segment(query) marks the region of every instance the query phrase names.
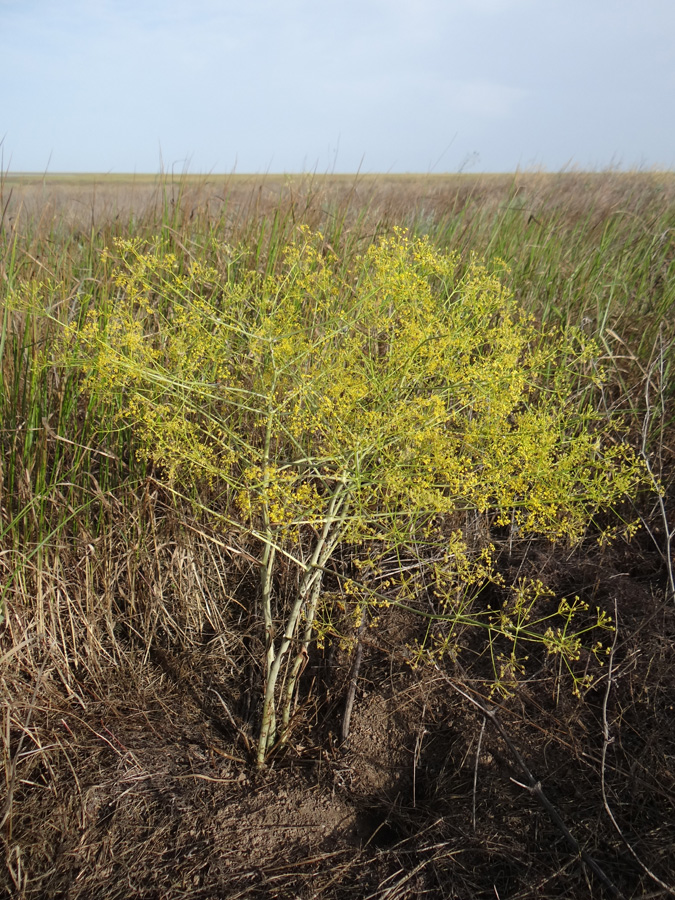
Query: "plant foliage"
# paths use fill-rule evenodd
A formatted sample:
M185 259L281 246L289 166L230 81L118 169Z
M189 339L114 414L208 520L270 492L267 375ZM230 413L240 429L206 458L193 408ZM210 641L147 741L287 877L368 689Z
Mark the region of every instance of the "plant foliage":
M345 263L320 233L300 227L282 256L263 273L243 247L228 250L228 264L217 269L173 255L159 241L153 246L121 239L105 262L114 272L116 295L64 330L63 358L83 369L85 390L107 408L109 420L133 429L140 451L171 490L200 504L218 526L247 536L259 547L260 590L253 609L265 631L266 649L258 760L261 764L277 739L286 740L297 683L314 638L336 628L322 600L327 573L339 547L354 562L350 576L342 575L341 588L359 620L364 609L382 613L392 602L415 607L418 592L433 589L435 617L446 625L443 636L416 648L416 659L452 649L456 623L485 627L490 640L506 638L508 650L494 652L496 685L507 684L523 664L522 643L535 642L573 667L585 628L574 628L578 604L565 601L552 615L534 615L538 586L517 586L510 602L497 613L471 607L478 589L496 576L494 541L501 534L542 536L553 541L579 542L599 512L615 511L643 480L643 469L631 450L585 400L603 381L596 346L578 330L545 331L518 306L495 265L491 271L475 258L460 270L457 257L397 229ZM294 595L275 588L280 564L296 570ZM384 579L384 559L399 559L396 573ZM466 524L477 518L484 524L479 538ZM592 627L608 625L601 615Z

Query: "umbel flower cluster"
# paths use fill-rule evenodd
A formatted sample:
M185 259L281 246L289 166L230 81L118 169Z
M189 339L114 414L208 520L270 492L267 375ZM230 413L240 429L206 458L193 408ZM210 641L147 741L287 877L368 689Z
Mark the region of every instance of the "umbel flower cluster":
M521 310L499 275L476 260L465 262L399 230L379 240L347 263L317 234L301 227L276 266L262 273L243 251L231 250L228 265L218 271L155 248L121 240L107 262L114 267L118 294L110 310L98 310L69 330L68 346L84 366L87 390L108 401L112 416L133 429L140 449L174 491L189 497L259 548L260 594L256 601L266 639L259 759L287 732L297 679L315 637L334 627L324 598L327 566L338 549L355 560L343 598L359 610L404 602L414 608L416 592L432 588L443 621L477 621L491 633L538 642L571 664L579 653L579 640L565 605L565 627L549 622L537 632L530 615L532 592L520 585L511 611L473 619L466 597L494 576L492 534L534 535L572 543L584 536L599 512L613 511L644 477L638 460L585 400L602 379L597 349L580 331L546 332ZM295 595L275 590L275 571L280 562L297 570ZM522 664L515 650L495 664L495 682ZM385 580L383 560L406 556L407 564ZM465 527L478 516L483 525L480 540ZM284 659L290 661L282 690L277 680Z

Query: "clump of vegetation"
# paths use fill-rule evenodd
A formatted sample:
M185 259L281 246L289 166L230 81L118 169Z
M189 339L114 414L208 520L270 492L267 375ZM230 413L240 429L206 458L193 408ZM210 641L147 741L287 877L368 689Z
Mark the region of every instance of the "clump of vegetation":
M490 533L496 528L576 543L599 513L614 509L637 489L644 475L635 454L579 396L602 385L597 346L577 330L542 330L519 308L496 274L474 259L458 276L458 258L399 230L375 242L346 265L320 235L302 227L283 252L275 271L263 274L246 265L246 249L233 250L226 269L181 264L173 252L127 240L117 241L118 259L108 258L117 290L109 307L90 309L86 318L67 327L63 344L84 373L88 402L110 410L109 429L130 428L159 481L224 526L259 545L260 607L265 634L264 687L257 759L261 766L276 740L286 741L298 676L308 657L325 578L336 553L370 565L367 575L342 579L360 620L365 606L416 605L417 593L432 586L446 634L441 643L417 649L416 658L448 652L456 624L474 623L511 640L511 650L494 662L497 683L521 667L520 644L538 642L561 657L571 672L580 649L574 606L563 601L564 628L547 615L545 630L530 621L531 604L522 600L498 615L473 616L471 600L487 581L496 579ZM407 571L382 582L382 570L373 560L414 555L415 582ZM460 524L469 512L484 517L488 527L480 543L467 538ZM295 570L295 594L281 594L275 587L278 561ZM596 627L607 625L605 613L598 613Z

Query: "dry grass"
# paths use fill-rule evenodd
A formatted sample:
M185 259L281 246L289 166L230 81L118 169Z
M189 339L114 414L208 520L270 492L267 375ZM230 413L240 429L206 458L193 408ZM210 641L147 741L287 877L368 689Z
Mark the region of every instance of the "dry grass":
M107 228L116 222L125 229L132 219L139 223L156 221L179 208L181 223L203 216L215 221L224 216L232 228L250 221L251 216L271 217L290 208L301 220L325 225L327 219L348 209L351 218L360 222L365 216L372 224L429 222L439 229L450 217L461 216L464 227L477 216L484 220L499 210L503 214L522 213L533 224L542 217L573 226L590 215L598 225L612 215L645 216L671 208L675 198L675 174L668 172L618 173L609 172L545 174L525 172L511 175L264 175L189 176L63 175L4 175L3 192L6 222L40 223L42 228Z

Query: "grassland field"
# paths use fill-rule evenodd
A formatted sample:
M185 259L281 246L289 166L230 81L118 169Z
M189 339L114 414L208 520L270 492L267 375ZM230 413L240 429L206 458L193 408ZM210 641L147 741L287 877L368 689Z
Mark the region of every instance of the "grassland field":
M675 889L675 550L675 173L606 171L493 175L0 175L0 847L0 895L15 898L300 898L304 899L670 897Z

